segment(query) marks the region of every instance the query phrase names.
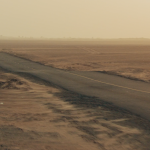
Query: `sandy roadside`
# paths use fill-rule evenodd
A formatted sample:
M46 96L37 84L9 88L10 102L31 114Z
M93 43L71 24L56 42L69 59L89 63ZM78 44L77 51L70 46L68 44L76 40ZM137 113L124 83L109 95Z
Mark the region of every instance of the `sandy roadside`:
M45 150L49 150L53 149L58 150L96 150L100 149L105 150L148 150L150 146L149 142L150 138L150 123L147 121L117 108L109 106L109 104L100 102L95 97L87 97L52 87L38 84L27 80L18 76L7 73L1 71L0 74L0 144L0 150Z

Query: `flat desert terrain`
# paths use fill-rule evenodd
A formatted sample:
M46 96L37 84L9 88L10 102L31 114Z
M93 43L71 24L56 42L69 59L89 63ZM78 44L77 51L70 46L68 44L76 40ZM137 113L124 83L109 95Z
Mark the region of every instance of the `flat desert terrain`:
M137 80L141 80L146 82L150 82L150 41L143 42L139 41L134 42L134 41L123 42L111 41L57 41L53 40L33 41L35 40L27 41L29 40L23 41L15 41L0 40L0 50L9 53L41 63L47 65L58 68L63 69L69 70L92 71L99 71L124 77Z
M150 122L142 118L122 109L100 101L94 97L90 97L64 90L52 85L48 85L42 81L38 81L34 78L30 78L26 76L22 77L9 73L4 70L0 69L0 150L71 150L149 150L150 144ZM73 41L16 41L0 40L0 51L6 52L11 54L54 67L67 70L96 71L100 71L142 81L149 82L150 80L150 70L149 66L150 60L150 45L146 44L136 44L130 43L127 45L123 43L118 44L93 41L95 42Z

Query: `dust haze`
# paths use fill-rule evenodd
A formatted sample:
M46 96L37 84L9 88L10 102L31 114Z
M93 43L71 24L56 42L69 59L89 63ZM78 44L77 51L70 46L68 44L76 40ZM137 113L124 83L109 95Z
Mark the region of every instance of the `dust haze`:
M149 18L150 11L149 7L150 5L150 1L146 0L128 0L124 1L116 0L111 1L97 0L49 0L34 0L30 1L22 0L16 0L10 1L0 0L0 16L1 20L0 31L0 35L6 36L25 37L36 37L59 38L69 37L78 38L139 38L143 37L146 38L150 38L149 30L150 22L150 16Z
M150 120L147 119L135 112L130 112L128 108L135 109L137 111L144 111L149 118L149 107L150 79L150 37L149 31L150 23L150 0L144 0L63 0L0 0L0 81L0 150L49 150L53 149L58 150L100 150L148 150L150 146ZM49 69L63 70L63 72L93 73L97 73L94 78L85 77L86 82L81 82L82 78L77 77L72 79L58 72L54 74L41 69L39 72L34 67L20 61L25 60L35 62ZM80 90L86 90L86 86L99 93L101 98L105 93L106 99L109 95L110 101L114 99L120 103L127 104L127 109L121 108L113 103L108 102L98 97L71 91L70 87L74 86L73 82L77 83ZM61 82L61 76L64 76L63 81L70 85L69 89L65 89L63 86L57 85L49 80L36 76L36 72L43 75L47 72L47 78L52 80L55 75L60 75L56 79ZM101 78L98 74L102 74L110 78L113 76L118 79L123 79L116 82L122 86L117 85L112 88L114 82L108 83L111 79L105 79L104 86L99 82L92 82L95 77ZM128 87L121 85L124 78L128 83ZM133 89L131 85L138 82L140 86ZM141 88L146 84L146 90L137 90ZM15 63L14 72L10 69ZM30 73L22 69L27 67ZM115 99L113 95L121 97ZM20 72L16 71L18 65ZM91 79L88 85L88 79Z

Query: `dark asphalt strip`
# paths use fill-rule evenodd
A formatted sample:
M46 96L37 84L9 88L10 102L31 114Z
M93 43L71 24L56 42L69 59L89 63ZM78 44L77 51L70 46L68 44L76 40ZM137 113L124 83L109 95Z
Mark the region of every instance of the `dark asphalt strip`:
M118 107L125 109L133 113L141 116L149 120L150 120L150 92L150 84L138 81L134 81L115 76L109 75L103 74L105 73L89 72L70 71L65 71L42 65L41 64L30 61L16 57L10 55L5 53L0 53L0 66L5 69L15 73L33 77L44 81L51 84L56 85L69 91L70 91L83 95L92 97L96 97L100 100L110 103L117 106ZM141 92L142 91L147 91L147 93ZM123 87L128 87L126 88L121 88ZM137 90L132 90L132 89L136 89ZM109 84L104 84L107 83ZM118 86L113 86L116 85Z

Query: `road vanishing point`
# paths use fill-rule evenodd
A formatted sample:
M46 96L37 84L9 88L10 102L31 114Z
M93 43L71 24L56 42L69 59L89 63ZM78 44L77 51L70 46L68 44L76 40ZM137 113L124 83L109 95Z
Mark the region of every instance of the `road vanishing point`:
M14 73L22 73L34 76L35 77L56 85L60 87L76 93L81 94L88 96L92 96L96 97L100 100L111 103L111 104L121 108L125 109L146 119L150 121L150 84L145 82L132 80L124 78L118 76L110 75L103 73L99 72L81 71L67 71L50 67L28 60L21 58L8 54L1 52L0 55L0 67Z

